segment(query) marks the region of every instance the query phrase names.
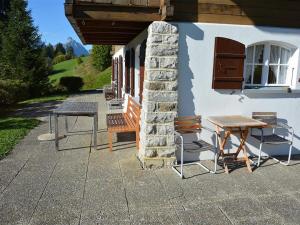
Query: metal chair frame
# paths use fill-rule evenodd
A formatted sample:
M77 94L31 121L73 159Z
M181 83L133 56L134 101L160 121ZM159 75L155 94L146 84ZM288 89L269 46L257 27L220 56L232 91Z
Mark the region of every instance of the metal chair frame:
M287 162L279 160L279 159L272 156L271 157L268 153L268 157L278 162L283 165L288 166L290 163L293 147L294 131L293 127L286 125L288 124L278 122L277 119L277 113L273 112L266 112L264 115L264 112L253 112L252 115L253 118L264 122L268 123L268 126L264 128L252 128L251 131L251 136L255 137L254 136L253 133L253 129L257 129L260 133L260 142L258 158L257 162L255 162L256 166L259 167L261 162L261 158L262 150L263 145L277 145L286 144L290 145L289 147L289 151L288 158ZM277 141L266 141L265 139L266 135L264 135L264 129L267 128L271 128L272 130L272 135L274 135L283 139L285 139L285 141L275 142ZM290 139L288 139L277 134L276 133L277 128L278 129L286 129L291 135ZM270 118L265 118L263 117L268 117Z
M180 164L178 165L174 165L172 166L172 170L183 179L184 179L183 168L184 166L197 165L198 165L208 172L215 174L217 169L218 151L217 152L218 146L218 134L214 131L208 128L201 126L201 130L194 130L190 132L185 132L181 133L180 131L175 131L174 140L175 138L175 144L179 138L180 142ZM215 144L213 145L214 159L214 166L213 170L210 169L203 165L200 161L196 162L184 163L184 145L189 143L185 143L184 140L183 133L200 133L202 129L207 131L214 135L215 137ZM212 149L206 149L208 150L203 150L206 151L212 151ZM199 119L199 124L201 124L201 119ZM198 138L198 141L202 140ZM180 169L178 170L177 168L179 167Z

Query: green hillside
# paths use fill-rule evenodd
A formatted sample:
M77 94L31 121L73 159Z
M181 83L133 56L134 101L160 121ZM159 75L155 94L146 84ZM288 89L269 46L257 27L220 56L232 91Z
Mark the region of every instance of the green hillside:
M90 90L94 89L101 88L106 84L109 84L111 80L111 75L112 71L110 67L105 70L101 72L97 71L93 66L90 57L83 57L83 63L79 65L77 65L77 61L76 59L72 59L67 61L62 62L53 66L53 71L52 75L49 76L50 81L54 87L57 87L59 83L60 78L68 76L75 76L80 77L83 79L84 85L82 89L83 90Z
M75 59L71 59L57 64L53 66L53 72L49 77L50 81L53 85L57 85L58 84L61 77L70 76L76 76L75 74L75 70L77 66L77 60ZM86 61L88 57L82 57L82 59L84 62Z

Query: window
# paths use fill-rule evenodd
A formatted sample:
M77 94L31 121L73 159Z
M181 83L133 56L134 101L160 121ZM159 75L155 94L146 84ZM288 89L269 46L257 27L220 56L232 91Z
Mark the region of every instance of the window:
M277 45L270 43L263 43L254 45L248 47L246 53L245 76L245 82L246 86L286 86L290 84L288 81L289 63L291 55L291 50L285 47Z

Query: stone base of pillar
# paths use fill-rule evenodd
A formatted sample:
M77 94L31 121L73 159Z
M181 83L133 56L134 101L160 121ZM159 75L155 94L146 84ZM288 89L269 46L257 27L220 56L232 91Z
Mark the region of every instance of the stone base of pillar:
M176 163L176 157L142 157L140 156L138 157L141 162L143 169L158 169L168 167L170 167Z

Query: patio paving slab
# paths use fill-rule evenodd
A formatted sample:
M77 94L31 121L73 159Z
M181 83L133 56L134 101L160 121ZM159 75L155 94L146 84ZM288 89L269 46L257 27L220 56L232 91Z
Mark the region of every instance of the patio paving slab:
M98 148L94 151L92 140L92 119L85 117L72 117L68 119L70 132L65 132L64 118L59 118L59 126L60 134L67 134L66 138L60 140L60 151L55 151L53 142L37 142L37 136L48 132L48 122L43 122L26 136L5 159L0 161L0 225L66 225L123 224L127 225L144 224L200 224L269 225L285 224L294 225L299 224L300 218L300 181L299 177L300 167L300 156L294 156L291 166L285 167L269 159L250 175L245 168L236 168L227 176L219 166L218 174L213 175L206 172L196 165L185 169L185 174L188 179L181 180L170 168L155 170L142 170L139 162L136 157L137 151L135 145L134 136L128 134L114 136L113 153L108 148L105 116L106 108L103 94L74 95L68 100L85 101L98 101L99 108ZM208 166L212 166L211 162L205 162ZM48 112L44 110L43 115L47 116Z

